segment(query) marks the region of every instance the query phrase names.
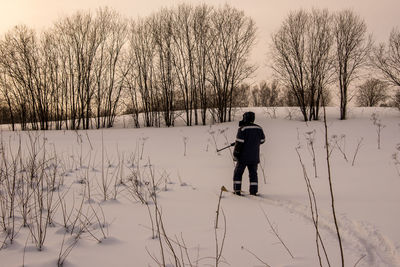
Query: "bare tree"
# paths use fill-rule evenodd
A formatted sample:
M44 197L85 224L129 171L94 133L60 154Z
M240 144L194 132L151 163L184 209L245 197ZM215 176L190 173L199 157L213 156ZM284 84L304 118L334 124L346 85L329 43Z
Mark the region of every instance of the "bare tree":
M4 119L4 117L9 117L9 123L11 123L12 130L14 131L17 120L16 115L17 117L16 102L18 100L14 99L13 89L12 91L11 88L11 84L9 83L8 76L6 75L4 70L0 67L0 92L4 102L6 103L7 109L8 110L4 110L4 114L2 114L2 123Z
M132 63L131 71L135 72L134 76L136 80L131 89L136 89L140 92L141 105L140 107L143 112L145 126L154 126L153 101L154 87L154 71L155 49L155 43L152 35L147 33L152 32L151 24L149 19L140 19L136 22L131 22L130 32L129 52L131 57L134 59ZM131 96L138 96L137 92L131 93ZM132 104L138 108L134 102Z
M52 35L55 41L55 49L58 56L57 56L59 68L58 71L58 78L60 86L58 90L56 91L57 95L55 95L60 106L60 111L57 117L59 121L58 125L60 126L64 125L66 129L74 129L77 116L77 105L76 94L74 89L75 79L75 74L73 64L74 63L73 58L72 47L67 44L67 38L60 31L56 24L52 29L49 30L49 34Z
M22 25L14 28L6 34L1 46L1 64L6 76L3 76L3 82L6 82L6 90L10 88L19 108L20 121L22 129L26 129L26 124L30 121L32 129L40 129L44 130L48 129L49 116L49 104L50 102L48 88L46 84L46 70L43 66L45 61L42 58L40 47L40 43L36 36L36 32Z
M395 28L391 32L387 46L383 42L377 47L373 50L372 61L375 67L380 70L384 77L386 81L390 83L395 86L400 86L400 33L399 29Z
M62 129L64 112L66 108L65 108L64 104L66 96L64 92L63 87L61 75L61 64L60 57L61 59L60 50L56 47L58 46L56 36L52 30L48 30L50 31L44 32L41 40L41 44L42 56L44 60L43 66L44 80L44 87L46 87L49 95L49 103L48 112L50 113L51 119L56 124L55 128L59 130Z
M319 120L319 106L327 104L323 100L326 89L332 81L331 77L332 77L333 64L331 54L332 35L331 26L331 16L327 10L312 10L309 16L309 25L307 28L307 41L308 41L306 57L307 79L308 89L309 119Z
M256 36L256 27L254 21L250 18L245 16L243 12L235 9L227 5L214 12L211 18L211 36L212 44L208 53L208 63L210 70L210 83L213 90L213 103L217 110L217 114L219 122L231 121L231 115L234 89L254 72L255 68L247 62L251 49L254 44Z
M153 40L155 44L155 50L156 54L155 61L157 88L158 88L156 96L160 101L154 101L160 106L156 108L162 110L164 117L165 124L168 126L173 126L174 122L174 96L175 92L174 88L175 82L174 76L175 54L175 47L173 41L174 37L173 28L173 15L171 11L166 9L163 9L152 17L152 26Z
M98 10L97 17L99 25L99 34L101 39L101 43L96 57L94 69L96 84L95 96L97 109L97 113L96 128L112 127L116 114L123 87L129 68L126 57L123 49L126 42L127 26L126 22L114 11L107 8Z
M201 120L203 125L205 125L207 116L207 110L209 106L207 79L208 70L207 59L207 54L210 48L212 41L210 37L211 26L210 23L210 17L212 13L213 8L204 4L195 7L193 18L194 51L194 65L195 87L198 92L199 103L199 107L201 110ZM195 109L197 109L197 105L195 102Z
M304 120L308 121L306 96L305 59L306 29L308 22L308 17L305 11L299 11L295 13L293 11L283 22L280 28L272 37L272 48L271 46L273 64L272 68L284 85L289 88L295 97L303 115Z
M358 77L358 72L367 62L368 57L372 44L371 37L367 35L367 27L363 19L350 10L345 10L334 14L334 24L333 29L336 46L335 48L336 62L336 72L339 84L340 94L340 119L342 120L346 119L347 105L349 101L349 87L352 81Z
M399 29L395 28L391 31L387 46L383 43L374 48L371 59L373 66L380 71L385 81L394 86L400 87L400 33ZM394 101L394 105L400 108L400 90L399 88L395 94Z
M194 62L195 60L194 66L195 86L195 90L198 90L198 95L200 104L202 125L206 125L206 116L208 108L210 104L209 102L208 91L207 75L209 70L207 63L207 54L209 50L212 43L210 36L211 27L210 22L210 17L214 9L204 4L203 5L197 6L194 11L193 25L194 43ZM197 105L195 102L194 108L197 109Z
M103 39L99 29L100 25L99 21L89 13L78 12L72 16L64 18L57 22L55 26L60 42L62 51L66 56L64 65L65 69L64 83L68 86L68 90L70 109L71 129L78 129L82 126L85 130L90 127L90 119L92 116L92 104L94 96L93 74L94 70L96 55Z
M194 20L193 8L189 5L181 4L173 14L174 18L173 19L172 36L174 44L176 48L174 59L175 71L176 71L177 83L180 89L185 111L186 111L186 123L188 126L192 125L192 117L193 110L196 110L195 106L197 106L197 92L195 88L194 57L195 50L194 28L193 26ZM194 112L195 118L195 124L198 124L197 112Z
M381 103L382 103L388 99L388 91L387 84L379 79L371 78L366 81L361 85L358 87L358 91L356 97L356 101L359 106L364 106L371 107L376 106Z
M126 88L124 96L127 99L125 103L126 108L126 112L132 114L133 119L134 123L134 127L139 128L140 126L139 120L140 104L140 95L137 84L137 73L138 72L134 71L135 66L131 52L132 52L129 48L129 58L132 59L128 61L128 64L130 68L130 70L127 75L127 79L125 81L125 88Z
M278 31L272 37L272 51L273 69L284 86L290 89L292 94L295 98L305 121L314 119L318 119L319 107L322 102L322 94L330 82L331 78L332 61L330 56L332 37L330 27L330 16L327 10L313 10L311 13L301 10L289 14Z

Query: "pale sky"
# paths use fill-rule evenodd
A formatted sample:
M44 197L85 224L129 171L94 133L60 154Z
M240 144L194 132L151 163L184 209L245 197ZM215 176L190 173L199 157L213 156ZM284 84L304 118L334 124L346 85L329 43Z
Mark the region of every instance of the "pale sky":
M387 41L392 28L396 27L400 28L400 0L189 0L183 1L163 0L42 0L0 0L0 34L3 34L17 24L25 24L38 30L45 29L61 16L70 15L79 10L94 10L101 6L109 6L125 16L133 18L146 16L157 11L162 7L173 7L183 2L192 4L205 3L215 6L219 6L227 3L241 10L254 19L258 28L258 40L251 59L260 67L256 74L259 80L270 72L266 66L267 55L271 33L279 28L283 20L290 11L297 10L301 8L308 10L312 8L327 8L331 11L341 10L347 8L351 8L367 22L369 32L373 34L374 38L377 42Z

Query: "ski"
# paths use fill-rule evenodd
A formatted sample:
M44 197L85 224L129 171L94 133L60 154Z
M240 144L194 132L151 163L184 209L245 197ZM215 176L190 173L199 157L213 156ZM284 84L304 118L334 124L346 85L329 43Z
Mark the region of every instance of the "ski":
M248 191L245 191L241 190L240 192L241 194L239 195L234 192L235 191L229 190L224 186L222 186L221 189L221 191L226 192L232 193L233 195L241 197L239 196L247 197L245 196L256 197L262 197L262 195L258 193L255 195L250 194Z

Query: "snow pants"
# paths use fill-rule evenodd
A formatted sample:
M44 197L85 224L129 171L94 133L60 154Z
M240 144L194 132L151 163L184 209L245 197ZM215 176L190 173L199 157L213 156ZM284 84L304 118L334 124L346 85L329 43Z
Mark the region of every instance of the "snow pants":
M242 181L242 177L246 166L249 172L250 186L249 190L250 194L256 194L258 191L258 181L257 168L258 164L247 164L239 162L237 162L234 172L233 179L233 188L235 193L240 193L241 189Z

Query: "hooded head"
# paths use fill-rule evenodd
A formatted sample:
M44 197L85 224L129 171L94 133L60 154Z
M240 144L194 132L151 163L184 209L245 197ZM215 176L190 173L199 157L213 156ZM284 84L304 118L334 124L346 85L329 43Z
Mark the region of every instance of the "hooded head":
M243 114L243 118L242 121L239 122L239 126L246 125L253 123L255 120L255 116L254 112L246 112Z

